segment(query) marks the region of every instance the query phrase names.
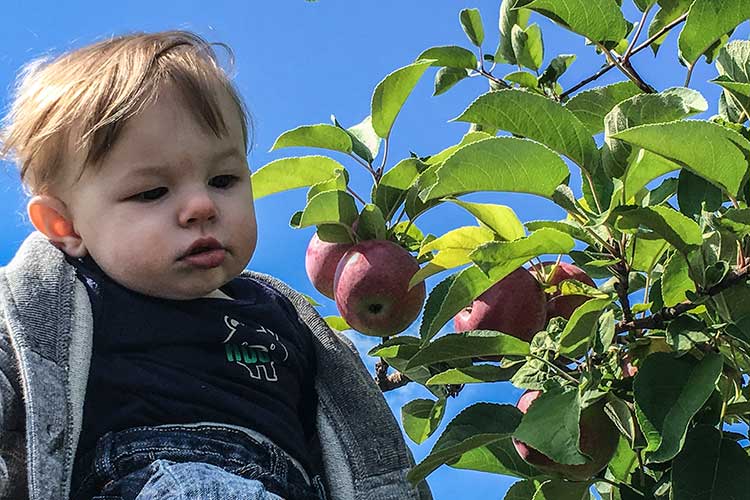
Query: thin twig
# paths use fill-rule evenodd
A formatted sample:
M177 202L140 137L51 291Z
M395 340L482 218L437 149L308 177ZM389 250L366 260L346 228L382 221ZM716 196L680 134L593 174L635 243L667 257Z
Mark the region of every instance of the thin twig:
M647 17L653 5L652 5L644 10L642 17L634 37L623 56L622 57L622 61L624 62L628 61L639 38L643 28L645 25Z
M375 182L377 185L382 177L387 160L389 147L389 137L385 137L384 141L383 158L380 167L376 170L374 175L375 179Z
M602 44L597 42L597 45L611 64L613 64L618 67L625 76L626 76L636 85L642 90L647 93L653 93L654 91L652 87L645 83L635 70L631 70L632 66L627 61L624 63L619 59L614 57L608 49Z
M510 85L502 79L496 77L483 69L482 69L478 72L483 76L494 82L504 89L511 88L511 85Z
M376 363L375 370L376 374L374 378L376 385L380 388L381 392L385 392L399 388L408 384L411 380L400 372L396 371L391 374L387 374L389 366L385 360L382 358Z
M617 324L615 328L617 334L628 331L644 329L651 329L663 327L665 322L672 320L680 315L697 307L703 303L699 302L684 301L672 307L664 307L659 311L647 317L630 321L623 321ZM739 270L731 272L719 283L704 291L701 295L708 297L716 295L748 279L750 267L747 266Z
M688 66L687 74L686 75L686 79L683 86L685 87L689 87L689 85L692 75L693 70L696 64L692 64Z
M687 12L664 27L633 50L629 56L633 56L649 46L663 35L679 24L685 21L687 17ZM596 72L592 76L588 77L561 94L560 98L564 100L573 93L590 83L596 80L608 72L616 66L610 63Z
M364 205L367 205L367 202L354 191L351 187L347 186L347 191Z
M375 171L372 167L372 165L367 163L363 160L361 159L357 156L349 152L349 156L353 158L355 160L361 165L374 177L375 177Z

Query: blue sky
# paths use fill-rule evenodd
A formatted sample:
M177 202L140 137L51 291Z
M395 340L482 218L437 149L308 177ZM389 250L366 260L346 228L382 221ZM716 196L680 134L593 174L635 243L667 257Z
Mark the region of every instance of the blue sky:
M346 126L354 125L370 113L370 100L374 87L387 74L411 61L426 48L439 45L470 46L457 21L461 8L479 7L484 20L486 36L485 51L492 52L496 46L499 1L394 1L323 0L312 4L302 0L254 1L133 1L121 2L5 0L0 38L0 108L4 116L15 74L28 59L69 50L122 32L191 29L211 41L225 42L235 51L235 81L253 116L256 142L249 158L252 169L286 156L322 153L318 150L290 150L267 152L280 133L303 124L328 123L332 113ZM447 123L488 87L480 78L463 81L446 94L432 98L433 70L429 70L416 88L396 122L390 147L389 167L413 151L424 157L458 142L468 126L462 123ZM287 225L291 214L304 205L304 189L261 199L255 203L259 226L259 243L250 268L272 274L321 301L321 315L337 314L332 302L319 295L309 283L304 270L304 251L314 229L293 230ZM25 201L14 166L5 163L0 171L0 265L6 264L32 229L25 214ZM444 466L427 478L437 500L501 498L514 479L488 474L457 470ZM597 70L602 60L582 40L534 14L532 21L541 24L546 49L545 63L559 53L578 53L578 59L560 82L569 87ZM426 456L447 422L462 409L478 401L514 403L521 392L506 383L467 386L457 399L450 399L445 420L436 434L421 445L410 444L417 461ZM648 49L632 60L644 79L659 89L683 84L685 73L675 57L676 33L671 34L656 65ZM525 195L475 194L466 199L511 205L523 221L562 218L562 211L550 202ZM475 221L456 207L443 206L420 219L421 230L438 234ZM715 67L701 62L693 74L691 86L704 94L711 107L700 119L715 114L719 88L705 82L716 75ZM417 397L429 397L427 392L413 385L385 395L396 416L400 415L400 406ZM343 156L333 156L351 170L353 187L360 193L369 193L369 179L361 167ZM363 353L376 342L358 334L351 335ZM616 71L611 71L591 87L625 79ZM639 19L630 1L625 0L629 21ZM748 38L747 24L737 31L735 38ZM496 70L499 77L514 70L508 67ZM578 173L574 171L572 186L578 192ZM441 276L428 280L428 287L434 286ZM374 360L364 360L372 372Z

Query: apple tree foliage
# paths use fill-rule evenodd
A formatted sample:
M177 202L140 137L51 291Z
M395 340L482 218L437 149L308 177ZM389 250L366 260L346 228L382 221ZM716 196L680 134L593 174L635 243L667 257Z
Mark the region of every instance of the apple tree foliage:
M388 238L411 252L422 264L411 285L440 272L449 274L428 293L417 335L386 336L369 354L382 359L380 383L394 379L384 371L391 367L400 380L423 384L435 398L411 401L401 411L406 434L419 444L435 432L443 418L447 401L465 384L507 381L522 389L543 390L533 410L523 413L511 404L478 403L464 409L446 427L429 455L409 473L416 484L441 465L520 477L504 498L511 500L591 498L591 485L606 499L699 499L750 498L750 461L747 436L732 431L750 422L750 181L750 130L750 41L733 39L734 29L750 17L748 0L632 0L643 16L630 22L622 12L622 0L501 0L499 7L499 46L491 53L483 40L486 27L477 9L463 9L458 16L468 45L426 48L413 62L390 73L373 90L370 115L352 127L340 123L307 125L283 133L271 148L318 147L349 158L372 174L372 190L366 198L352 191L346 166L329 156L297 156L273 160L252 175L256 198L295 188L308 188L307 203L290 218L293 228L315 227L321 240L338 242ZM519 266L538 268L542 255L573 262L598 282L595 288L570 279L557 285L557 293L590 296L568 319L554 318L529 343L496 330L437 334L458 312ZM388 144L398 115L417 82L435 68L435 96L470 78L486 78L490 90L457 112L456 121L469 123L469 131L453 146L423 157L413 155L395 162L388 155ZM582 464L591 459L578 447L581 411L600 403L620 434L616 452L603 471L584 482L537 470L516 454L511 439L518 438L559 464ZM602 55L603 66L567 90L558 81L576 59L574 54L555 55L546 66L542 33L533 18L540 15L586 39L587 49ZM659 90L643 80L633 63L636 55L649 48L653 57L671 57L659 49L671 30L679 31L678 58L686 69L685 85ZM564 209L564 219L521 222L510 206L464 202L460 197L475 192L520 192L544 198ZM424 235L418 226L420 215L454 203L474 215L477 226L458 227L440 235ZM722 88L717 115L705 120L690 118L709 109L705 97L688 85L697 64L716 65L712 83ZM590 85L610 69L621 72L623 81L591 89ZM581 193L569 188L570 176L581 176ZM335 328L347 328L340 318L327 318Z

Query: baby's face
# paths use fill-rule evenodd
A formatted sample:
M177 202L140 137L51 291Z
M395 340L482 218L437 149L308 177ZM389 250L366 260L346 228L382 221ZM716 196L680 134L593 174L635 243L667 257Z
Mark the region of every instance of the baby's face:
M71 190L66 202L71 213L75 231L80 235L89 254L110 277L125 287L147 295L172 299L192 299L207 295L237 276L248 265L255 248L257 235L250 176L245 153L240 117L228 96L221 96L221 108L230 133L221 139L200 126L178 98L177 91L166 87L157 101L129 120L98 173L87 172ZM224 249L203 262L183 258L190 247L200 238L214 238Z

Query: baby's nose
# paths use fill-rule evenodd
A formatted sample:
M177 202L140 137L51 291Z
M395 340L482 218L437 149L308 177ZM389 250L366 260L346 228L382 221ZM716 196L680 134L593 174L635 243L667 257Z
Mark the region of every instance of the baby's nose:
M215 218L217 214L217 208L214 201L206 191L200 191L189 196L184 206L180 215L180 223L184 225L208 221Z

